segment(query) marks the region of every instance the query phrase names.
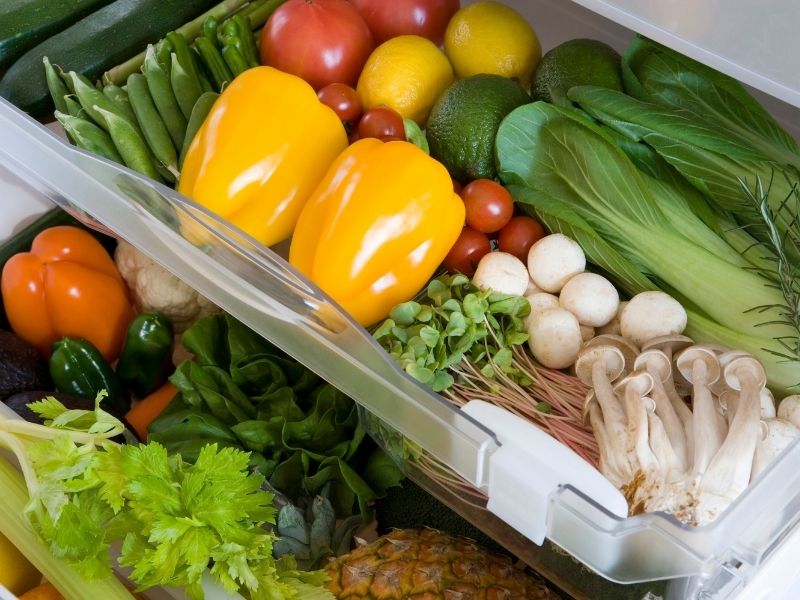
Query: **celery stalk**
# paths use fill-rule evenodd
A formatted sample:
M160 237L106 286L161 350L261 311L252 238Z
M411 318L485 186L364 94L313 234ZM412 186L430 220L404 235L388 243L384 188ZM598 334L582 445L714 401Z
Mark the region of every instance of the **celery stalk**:
M28 527L23 518L23 512L28 500L27 488L21 475L4 456L0 455L0 499L0 532L12 542L26 557L61 593L68 600L82 600L88 598L108 600L132 600L133 596L117 578L110 574L106 577L93 581L88 581L83 578L71 567L51 554L49 548L41 542L34 531Z

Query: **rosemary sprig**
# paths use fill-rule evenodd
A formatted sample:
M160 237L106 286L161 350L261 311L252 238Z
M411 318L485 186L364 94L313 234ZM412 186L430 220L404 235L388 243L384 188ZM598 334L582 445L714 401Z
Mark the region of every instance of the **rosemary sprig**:
M789 193L773 208L769 201L772 184L772 177L765 187L759 176L756 180L752 189L748 186L746 181L740 178L745 200L751 210L755 210L760 217L761 240L775 258L774 272L762 274L774 283L768 284L781 291L785 301L783 305L758 307L754 309L763 312L772 308L777 310L779 317L763 325L778 324L790 326L798 333L794 336L782 336L775 339L785 349L787 353L771 352L775 355L791 361L800 361L800 290L800 266L788 257L800 255L800 194L797 183L793 183Z

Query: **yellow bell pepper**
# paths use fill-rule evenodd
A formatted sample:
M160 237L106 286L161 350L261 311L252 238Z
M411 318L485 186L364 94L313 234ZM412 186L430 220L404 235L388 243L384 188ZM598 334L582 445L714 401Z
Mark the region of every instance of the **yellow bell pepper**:
M465 214L463 202L454 192L451 180L445 167L411 143L400 141L384 142L371 138L358 141L345 150L333 164L304 207L294 233L290 249L290 262L333 298L360 323L366 326L386 317L393 306L410 299L426 284L455 242L463 227Z
M184 161L178 191L216 213L266 245L272 245L289 237L306 200L340 152L346 148L348 141L343 125L332 109L320 103L312 87L300 78L269 67L256 67L248 70L237 77L220 96L191 144Z

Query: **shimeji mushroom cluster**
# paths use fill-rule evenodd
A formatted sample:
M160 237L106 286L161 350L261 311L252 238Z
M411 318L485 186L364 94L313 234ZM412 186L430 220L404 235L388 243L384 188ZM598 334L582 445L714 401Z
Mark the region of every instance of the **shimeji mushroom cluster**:
M584 403L584 418L590 422L600 449L600 468L604 475L626 494L632 514L659 511L670 513L683 522L700 526L714 520L781 451L800 435L800 395L786 398L776 416L775 402L767 387L763 365L749 353L709 344L697 344L682 334L687 324L687 314L679 302L661 291L645 292L621 303L614 285L600 275L585 272L586 260L579 244L560 233L541 238L530 250L527 265L511 255L500 252L488 254L480 261L473 280L474 285L513 295L525 295L532 307L528 322L529 345L535 358L543 365L557 369L572 368L579 379L591 388Z

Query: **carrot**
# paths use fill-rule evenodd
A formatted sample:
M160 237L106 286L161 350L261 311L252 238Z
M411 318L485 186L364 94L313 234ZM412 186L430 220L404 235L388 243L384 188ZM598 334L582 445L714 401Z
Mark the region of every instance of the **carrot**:
M127 412L126 417L128 422L134 430L140 440L146 440L148 432L147 430L150 423L156 419L178 393L178 389L169 382L167 382L155 391L138 402Z

